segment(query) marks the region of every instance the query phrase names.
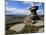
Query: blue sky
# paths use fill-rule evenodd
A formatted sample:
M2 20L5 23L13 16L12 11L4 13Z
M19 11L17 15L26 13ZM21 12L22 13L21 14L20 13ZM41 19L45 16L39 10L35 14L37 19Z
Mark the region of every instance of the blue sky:
M9 1L8 3L8 7L18 8L25 9L25 8L31 6L28 4L23 4L23 2L17 1Z
M44 3L40 2L33 2L27 1L29 2L25 1L15 1L11 0L13 1L9 0L6 0L6 9L10 10L10 9L14 9L14 10L15 13L16 11L15 10L17 10L18 8L19 11L17 11L18 14L19 12L21 13L25 13L23 12L27 13L25 11L21 12L20 12L21 9L22 10L26 10L35 5L35 3L38 7L39 5L39 10L42 10L43 13L44 9ZM6 10L6 11L7 11L8 10ZM10 11L9 10L9 12L10 12ZM13 13L13 12L12 11L12 13Z

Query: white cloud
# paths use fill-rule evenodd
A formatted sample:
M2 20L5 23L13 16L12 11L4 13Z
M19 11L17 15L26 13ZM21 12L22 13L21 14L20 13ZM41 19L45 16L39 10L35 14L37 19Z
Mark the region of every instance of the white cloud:
M11 8L6 7L6 14L22 14L29 15L30 13L30 11L28 10L23 9Z
M37 14L39 15L43 15L44 14L43 10L37 10Z
M6 7L6 11L12 11L17 9L15 8Z
M31 14L29 10L22 9L12 8L6 8L6 14L23 14L27 15ZM37 10L37 14L39 15L43 15L44 14L43 10Z

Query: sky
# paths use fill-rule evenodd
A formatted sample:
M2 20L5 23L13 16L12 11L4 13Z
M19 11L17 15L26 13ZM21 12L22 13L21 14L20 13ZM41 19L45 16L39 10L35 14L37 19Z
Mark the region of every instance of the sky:
M44 10L44 3L40 2L36 2L26 1L22 1L10 0L6 0L5 4L6 10L6 14L24 14L29 15L30 13L29 8L32 7L36 5L37 6L39 6L38 9L37 13L38 11L38 14L43 14Z

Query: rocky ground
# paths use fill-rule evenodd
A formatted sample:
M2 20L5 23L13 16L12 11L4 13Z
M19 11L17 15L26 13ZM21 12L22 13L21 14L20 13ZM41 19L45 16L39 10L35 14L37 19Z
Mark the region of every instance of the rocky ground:
M8 21L6 25L6 28L8 28L6 29L6 34L22 34L22 33L41 33L44 32L44 20L42 19L41 20L37 20L36 23L32 24L32 19L30 19L30 17L27 17L23 19L16 19L17 21L20 21L15 23L15 19L14 19L14 23L12 23L10 24L10 22L13 22L13 21L10 21L10 22ZM7 19L8 19L8 18ZM9 22L9 23L8 23ZM10 27L10 28L9 28Z

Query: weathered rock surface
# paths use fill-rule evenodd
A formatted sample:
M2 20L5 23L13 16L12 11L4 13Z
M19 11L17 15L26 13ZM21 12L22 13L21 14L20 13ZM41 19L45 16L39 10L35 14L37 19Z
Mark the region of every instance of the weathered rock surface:
M20 32L26 30L26 31L29 30L30 32L30 29L29 28L33 28L35 32L43 32L44 30L44 21L40 20L37 20L35 24L32 24L32 20L29 16L27 17L26 17L23 23L20 23L15 25L9 28L11 29L8 30L14 30L12 31ZM28 27L27 29L24 28ZM24 26L27 25L26 27ZM30 27L28 26L32 26Z

